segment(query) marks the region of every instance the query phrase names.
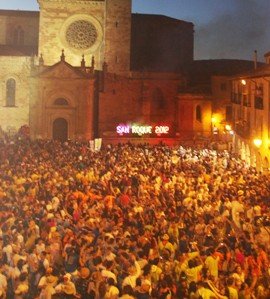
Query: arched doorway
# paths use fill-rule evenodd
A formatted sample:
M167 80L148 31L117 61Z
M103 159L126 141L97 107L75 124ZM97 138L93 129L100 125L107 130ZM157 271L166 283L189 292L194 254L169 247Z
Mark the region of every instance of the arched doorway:
M54 120L53 125L53 139L56 140L62 141L62 142L67 140L68 138L68 125L67 121L63 118L58 118Z

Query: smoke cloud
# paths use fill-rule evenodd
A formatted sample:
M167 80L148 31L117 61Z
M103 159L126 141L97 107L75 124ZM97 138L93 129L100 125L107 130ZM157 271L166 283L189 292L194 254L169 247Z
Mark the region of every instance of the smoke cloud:
M269 0L235 0L235 9L229 14L225 14L205 25L198 26L198 28L195 23L195 59L216 59L223 58L242 59L253 60L254 49L258 51L258 58L260 61L264 61L263 55L270 50L270 6Z

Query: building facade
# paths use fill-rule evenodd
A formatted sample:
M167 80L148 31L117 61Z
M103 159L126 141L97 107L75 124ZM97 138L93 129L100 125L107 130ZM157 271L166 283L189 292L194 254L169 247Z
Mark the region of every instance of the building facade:
M212 140L214 136L218 141L227 131L223 129L231 120L230 83L228 76L246 68L234 68L239 64L235 61L193 61L194 27L192 23L164 16L136 14L131 14L131 0L38 0L40 12L0 10L0 129L9 135L13 135L22 127L29 127L31 139L69 139L88 140L96 137L118 142L137 138L139 142L163 139L178 140Z
M38 0L40 12L18 11L0 11L0 78L2 83L0 87L0 125L3 131L11 134L18 131L21 127L26 125L30 127L31 138L56 139L91 139L95 137L118 137L116 129L119 125L162 126L168 126L167 136L173 137L178 130L177 125L176 101L179 84L184 80L179 70L183 64L193 62L193 24L163 16L131 14L131 0L74 0ZM130 133L127 137L142 137L142 134ZM157 137L154 131L145 135L151 137ZM177 40L175 47L170 46Z
M232 93L233 115L233 125L235 132L234 149L247 164L257 168L258 170L263 171L269 170L270 152L269 153L270 139L270 108L269 104L270 94L270 77L269 52L266 58L267 64L250 72L242 73L232 78Z

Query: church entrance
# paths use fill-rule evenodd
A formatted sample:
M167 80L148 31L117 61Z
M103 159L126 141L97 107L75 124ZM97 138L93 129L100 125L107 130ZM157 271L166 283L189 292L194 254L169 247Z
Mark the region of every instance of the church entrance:
M68 138L68 125L67 121L63 118L58 118L54 120L53 125L53 139L56 140L62 141L62 142L67 140Z

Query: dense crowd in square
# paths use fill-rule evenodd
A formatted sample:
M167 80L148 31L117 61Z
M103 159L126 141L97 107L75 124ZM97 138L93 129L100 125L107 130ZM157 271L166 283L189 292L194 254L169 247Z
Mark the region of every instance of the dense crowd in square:
M270 186L270 176L259 172L228 152L177 146L177 147L123 144L103 146L100 151L92 151L87 143L74 141L61 142L44 140L32 141L24 138L19 140L2 140L0 144L0 247L0 299L60 299L68 298L95 299L136 298L140 299L155 298L190 298L269 299L270 269L269 259L270 245L270 216L269 212Z

